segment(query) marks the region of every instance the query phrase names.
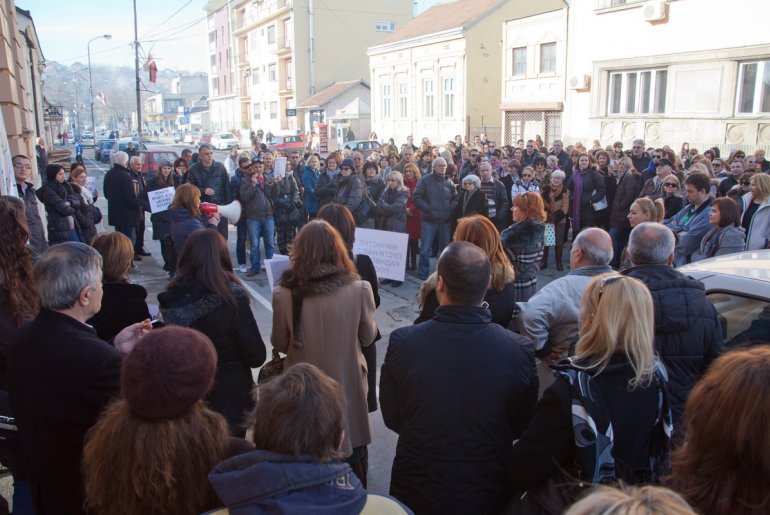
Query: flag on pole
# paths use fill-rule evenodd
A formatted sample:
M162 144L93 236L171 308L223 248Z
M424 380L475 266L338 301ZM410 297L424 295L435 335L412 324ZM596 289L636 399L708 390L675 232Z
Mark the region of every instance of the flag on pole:
M149 80L152 84L157 82L157 66L155 63L154 59L151 54L149 54L147 60L146 68L149 70Z

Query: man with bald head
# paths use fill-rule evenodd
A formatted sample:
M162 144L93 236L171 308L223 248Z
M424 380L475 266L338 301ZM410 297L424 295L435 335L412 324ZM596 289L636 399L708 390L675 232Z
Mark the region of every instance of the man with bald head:
M499 513L507 500L505 472L511 464L511 443L526 427L533 411L538 389L532 347L526 339L492 322L490 310L482 304L490 281L490 263L482 249L467 242L454 242L445 249L438 261L436 294L440 305L432 319L417 325L401 328L391 333L386 357L381 369L380 402L385 425L400 435L391 476L390 493L418 513Z
M595 275L613 272L609 264L613 256L613 248L611 238L607 232L599 228L589 228L579 233L572 244L570 252L570 273L549 283L527 301L517 303L520 309L518 320L520 333L530 339L534 345L536 356L544 360L541 372L546 372L548 365L566 355L567 350L575 345L578 339L578 323L581 300L586 287ZM541 374L541 383L546 383L543 378L550 378L551 373ZM541 384L541 393L547 385Z

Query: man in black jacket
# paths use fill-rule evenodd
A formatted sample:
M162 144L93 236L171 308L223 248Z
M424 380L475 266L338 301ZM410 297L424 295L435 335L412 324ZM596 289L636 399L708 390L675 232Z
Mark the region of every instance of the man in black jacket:
M16 155L12 159L17 190L19 198L23 200L25 204L25 215L30 234L29 235L29 243L38 255L43 253L48 246L46 240L44 226L39 213L36 191L33 184L29 181L31 170L31 161L26 155Z
M35 319L21 328L13 338L8 351L8 370L10 401L15 415L28 472L31 493L36 514L84 514L81 467L83 445L86 433L95 423L108 402L119 394L122 358L147 331L143 323L135 324L125 329L115 337L113 346L98 338L94 329L85 322L100 310L102 295L101 257L96 250L80 242L65 242L51 247L35 266L36 285L42 308Z
M114 166L105 174L103 186L104 195L108 202L108 224L114 227L116 231L126 235L135 245L136 239L136 229L142 209L138 198L139 186L134 180L127 166L129 158L125 152L119 151L114 154Z
M672 267L675 251L675 240L672 231L661 224L647 222L636 226L631 233L627 248L629 258L633 266L622 273L645 282L652 296L655 313L655 344L657 353L668 370L673 421L676 430L682 418L687 398L692 388L713 361L721 354L723 342L722 332L715 308L706 297L703 284L683 274Z
M190 167L187 176L187 182L197 186L201 192L201 201L222 205L229 204L233 199L228 172L221 163L214 161L213 148L208 144L202 144L199 149L199 162ZM222 217L218 226L219 233L227 240L228 236L228 218Z
M454 242L439 257L436 294L440 304L433 319L417 325L398 329L391 334L386 357L381 369L380 392L381 409L386 426L400 435L392 470L390 493L417 513L498 513L506 501L506 470L511 464L511 443L523 432L532 414L537 397L538 385L532 346L529 340L492 323L490 311L482 304L490 281L490 264L484 252L468 242Z

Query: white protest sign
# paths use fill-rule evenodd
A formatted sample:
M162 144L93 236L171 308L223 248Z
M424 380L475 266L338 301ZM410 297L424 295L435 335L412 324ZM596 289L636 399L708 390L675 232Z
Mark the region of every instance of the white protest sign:
M278 177L283 177L286 175L287 157L277 157L274 162L274 175Z
M279 254L275 254L273 258L265 260L266 273L268 278L270 290L272 291L283 273L290 266L290 260L288 256Z
M86 188L90 191L92 195L96 196L96 177L88 176L86 178Z
M404 281L408 240L408 234L368 229L356 228L353 254L363 254L368 256L372 259L378 278L383 278L400 281Z
M148 192L148 197L150 205L150 209L153 214L167 210L171 205L174 197L175 191L173 187L168 187Z

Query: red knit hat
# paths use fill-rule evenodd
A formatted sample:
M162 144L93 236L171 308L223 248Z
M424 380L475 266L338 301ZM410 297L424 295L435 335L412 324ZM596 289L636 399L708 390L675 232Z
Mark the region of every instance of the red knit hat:
M217 355L213 345L208 337L196 330L177 326L170 326L154 330L139 341L131 352L124 360L122 372L122 392L133 414L142 418L151 420L175 418L182 415L207 394L213 384L217 361Z

